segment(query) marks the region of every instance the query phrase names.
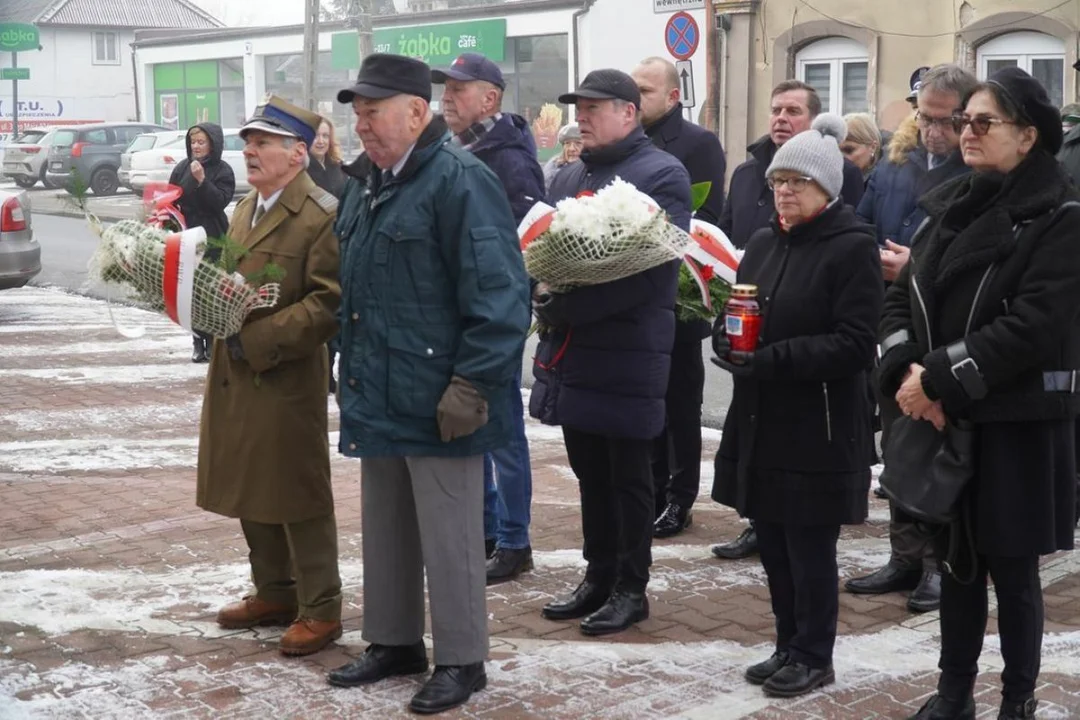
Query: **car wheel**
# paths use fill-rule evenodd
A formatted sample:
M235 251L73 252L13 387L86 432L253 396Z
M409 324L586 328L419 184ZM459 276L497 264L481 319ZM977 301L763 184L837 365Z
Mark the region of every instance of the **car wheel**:
M93 173L90 183L90 188L96 196L103 196L112 195L117 192L119 185L118 177L115 169L105 167L97 170Z
M46 168L44 163L40 172L40 180L44 188L49 189L56 189L57 186L53 184L47 180L46 172Z
M32 188L37 182L37 178L33 178L24 176L14 176L15 183L20 187L26 189Z

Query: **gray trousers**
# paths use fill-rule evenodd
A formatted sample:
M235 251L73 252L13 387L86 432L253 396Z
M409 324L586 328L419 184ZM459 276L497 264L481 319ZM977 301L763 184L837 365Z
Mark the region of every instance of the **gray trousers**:
M890 523L889 530L891 550L891 562L895 565L911 569L922 566L925 571L938 570L938 563L934 556L931 538L919 530L915 522L903 513L899 513L896 507L890 501ZM882 453L888 441L893 422L901 416L901 412L894 398L883 398L875 382L875 388L880 410L882 430Z
M465 665L484 661L488 653L486 598L486 565L483 518L483 456L461 458L425 457L363 458L362 463L362 518L364 577L363 639L371 644L408 645L420 641L425 631L424 576L426 570L430 604L435 665Z

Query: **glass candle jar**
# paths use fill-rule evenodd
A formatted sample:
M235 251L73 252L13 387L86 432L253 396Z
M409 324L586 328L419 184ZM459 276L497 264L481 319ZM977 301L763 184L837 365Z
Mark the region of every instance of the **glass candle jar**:
M726 333L731 345L729 360L736 364L743 364L749 361L757 347L762 317L757 298L759 289L754 285L741 284L733 286L725 307L725 325Z

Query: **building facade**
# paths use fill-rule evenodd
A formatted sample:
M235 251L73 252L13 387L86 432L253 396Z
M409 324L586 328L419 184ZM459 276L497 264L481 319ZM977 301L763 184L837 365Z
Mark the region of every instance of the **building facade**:
M172 28L187 31L221 26L218 21L184 0L150 0L144 3L118 3L113 6L91 0L7 0L1 3L0 22L15 22L37 25L41 50L18 53L18 66L29 70L30 79L18 81L19 128L100 121L133 120L140 115L134 85L132 44L137 28ZM14 100L12 82L0 82L0 132L11 131ZM11 67L12 53L0 52L0 68Z
M508 81L505 108L529 119L543 156L554 152L554 134L574 113L556 100L591 70L605 66L629 70L641 59L653 55L679 61L685 92L693 98L686 115L718 132L732 162L742 159L746 145L767 131L770 88L792 76L816 86L830 112L872 112L885 128L893 129L910 110L905 100L912 74L918 67L956 61L982 77L1008 64L1021 66L1043 81L1058 105L1077 99L1077 75L1071 67L1077 58L1080 0L980 0L976 6L966 1L922 0L894 3L838 0L527 0L465 7L435 0L410 6L418 11L373 19L376 49L419 57L434 65L447 64L461 51L480 51L499 63ZM140 119L186 126L200 119L212 119L236 127L269 91L298 102L302 101L303 30L301 26L260 29L218 29L186 34L139 33L135 43L135 73ZM337 91L354 77L360 61L355 30L343 22L319 26L318 110L335 120L342 145L355 146L350 111L333 101ZM440 90L437 86L434 107L439 108Z

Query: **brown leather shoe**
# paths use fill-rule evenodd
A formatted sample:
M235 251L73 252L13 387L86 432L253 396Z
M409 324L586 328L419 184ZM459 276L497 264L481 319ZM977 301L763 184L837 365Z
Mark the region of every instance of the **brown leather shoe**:
M296 618L297 608L268 602L253 596L245 596L242 601L227 606L218 611L217 622L222 628L231 629L237 629L250 628L262 625L280 625L287 626Z
M297 618L289 627L280 640L279 647L283 654L292 656L309 655L319 651L335 640L341 637L343 633L341 621L322 621L309 618Z

